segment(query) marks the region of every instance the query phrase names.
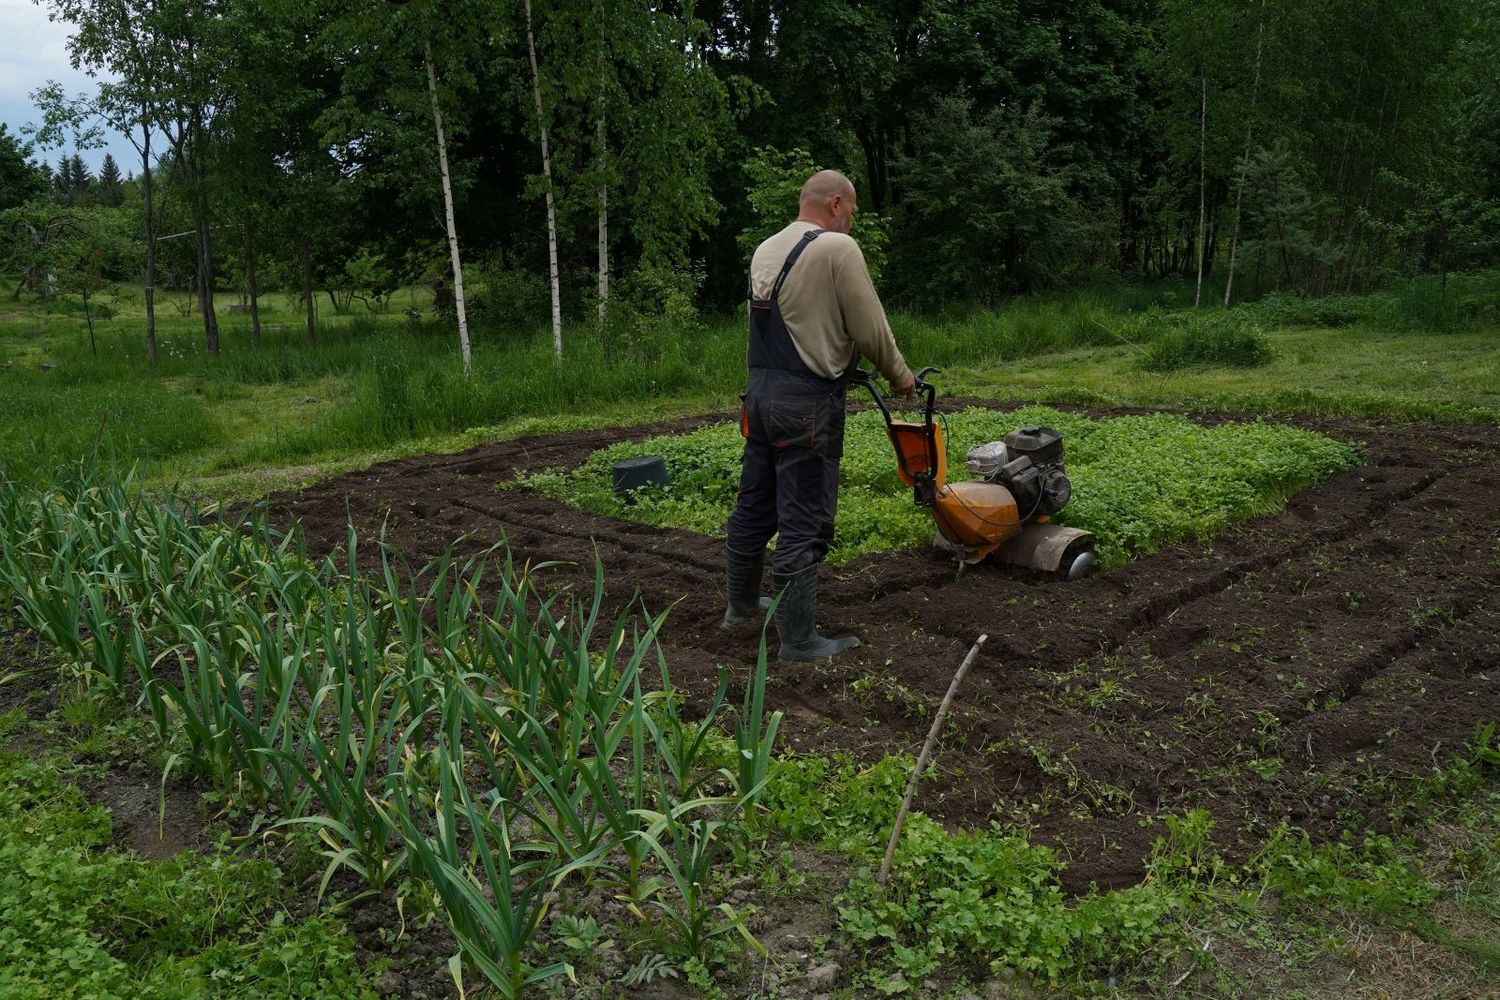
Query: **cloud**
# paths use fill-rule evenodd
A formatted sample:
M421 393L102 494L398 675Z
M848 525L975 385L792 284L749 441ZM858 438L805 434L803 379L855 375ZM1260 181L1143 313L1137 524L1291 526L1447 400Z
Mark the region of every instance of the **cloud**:
M28 95L50 80L57 80L69 94L87 93L95 87L97 81L85 72L72 67L67 49L67 42L72 32L71 24L49 20L46 8L28 0L0 0L0 120L6 123L12 133L19 133L22 127L36 122L40 115ZM96 168L107 149L128 169L134 153L124 138L116 137L104 149L83 152L85 160ZM37 156L55 162L58 153L41 151Z
M91 84L87 74L71 66L66 46L72 27L64 22L51 22L45 9L28 0L0 0L0 48L5 56L0 61L0 93L7 102L15 102L50 79L56 79L75 89Z

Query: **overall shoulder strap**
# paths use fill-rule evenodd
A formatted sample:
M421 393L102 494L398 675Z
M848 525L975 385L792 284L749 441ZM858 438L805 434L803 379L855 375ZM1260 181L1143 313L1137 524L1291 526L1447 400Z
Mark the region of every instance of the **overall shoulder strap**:
M820 229L812 229L807 232L796 244L787 257L771 291L768 301L776 301L786 278L795 263L802 253L811 242L825 231Z

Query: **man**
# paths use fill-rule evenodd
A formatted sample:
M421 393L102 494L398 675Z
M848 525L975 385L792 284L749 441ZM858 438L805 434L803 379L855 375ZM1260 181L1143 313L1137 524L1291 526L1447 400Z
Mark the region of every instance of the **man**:
M782 662L805 661L830 656L859 644L856 638L827 639L816 632L817 568L832 541L843 440L846 385L862 354L878 368L899 396L912 393L915 381L897 346L857 243L848 235L857 206L853 184L837 171L820 171L802 186L797 220L759 246L751 261L749 288L750 308L749 377L740 424L745 439L739 501L728 523L726 629L757 617L770 602L760 596L766 544L780 531L773 561L773 588L782 596L775 615Z

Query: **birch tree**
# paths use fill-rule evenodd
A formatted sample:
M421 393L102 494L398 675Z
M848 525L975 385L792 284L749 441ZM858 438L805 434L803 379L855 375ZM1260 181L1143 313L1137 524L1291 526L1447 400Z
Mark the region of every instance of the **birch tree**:
M609 79L605 23L605 0L598 0L596 5L597 39L596 67L597 81L597 102L595 144L595 169L598 175L596 184L598 207L597 256L597 318L601 329L605 323L609 291L608 148L606 122Z
M324 40L343 69L339 96L320 118L319 129L332 143L334 159L360 182L397 188L401 200L442 206L434 214L445 244L453 283L462 366L467 374L472 366L463 266L458 234L459 200L468 180L452 154L456 134L463 129L463 97L473 92L476 72L491 61L498 40L493 6L472 0L444 4L436 0L421 0L403 5L379 4L344 12L325 32Z
M561 362L563 350L560 283L558 261L557 234L557 218L550 146L550 127L542 96L541 77L537 54L536 39L531 0L524 0L527 45L532 84L536 126L539 136L542 160L547 227L549 278L551 298L551 319L555 360Z
M452 188L448 163L447 147L438 95L438 90L430 40L424 40L424 60L429 89L439 162L445 215L447 243L449 248L454 286L456 310L464 372L467 376L471 371L471 354L464 295L463 274L454 214Z
M1206 67L1200 62L1201 111L1200 117L1199 168L1199 211L1196 242L1198 251L1197 260L1197 274L1194 307L1198 307L1201 303L1206 247L1206 163L1207 87Z
M1237 172L1236 195L1232 221L1224 301L1226 307L1230 305L1237 262L1240 228L1242 219L1243 199L1251 152L1256 108L1259 94L1264 48L1264 38L1266 14L1266 0L1261 0L1256 33L1256 50L1248 111L1246 117L1244 150Z

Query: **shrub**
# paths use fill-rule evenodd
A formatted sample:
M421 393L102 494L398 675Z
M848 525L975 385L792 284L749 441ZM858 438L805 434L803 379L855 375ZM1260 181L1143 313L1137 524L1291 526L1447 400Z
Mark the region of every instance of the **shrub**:
M1311 327L1322 328L1335 328L1353 325L1367 318L1372 310L1367 296L1334 296L1314 298L1283 292L1274 292L1257 301L1238 306L1236 311L1245 314L1265 326L1275 328Z
M476 281L466 306L471 310L476 325L501 329L529 328L547 322L550 306L550 294L546 277L529 271L504 268L490 263L474 269Z
M691 332L699 328L700 318L696 303L697 293L704 280L704 273L700 265L676 266L666 261L643 261L634 268L617 284L610 310L618 322L628 325L633 333L650 335L659 338L666 334Z
M1172 314L1150 313L1134 324L1137 330L1153 334L1139 360L1140 366L1148 371L1166 372L1199 367L1257 367L1268 363L1273 356L1269 343L1260 328L1239 311L1197 310Z

